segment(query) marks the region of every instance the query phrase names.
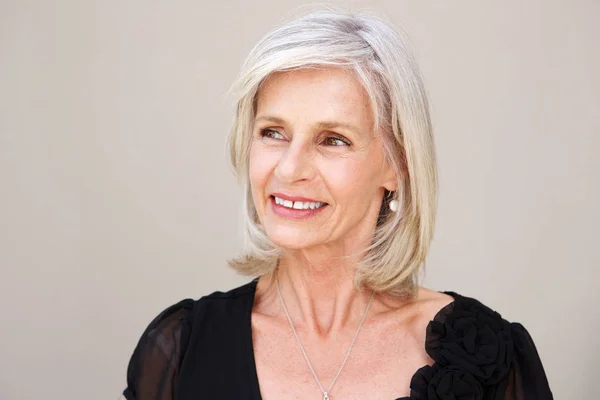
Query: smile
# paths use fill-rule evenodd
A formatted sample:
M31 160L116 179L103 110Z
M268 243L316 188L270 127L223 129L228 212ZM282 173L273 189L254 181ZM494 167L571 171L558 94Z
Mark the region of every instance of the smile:
M306 210L310 209L314 210L322 207L328 203L320 202L307 202L287 200L276 196L273 196L275 203L284 207L292 209L301 210Z
M314 217L328 207L328 203L316 201L313 199L297 196L290 196L279 193L275 193L270 196L271 208L275 215L281 218L296 220L301 220Z

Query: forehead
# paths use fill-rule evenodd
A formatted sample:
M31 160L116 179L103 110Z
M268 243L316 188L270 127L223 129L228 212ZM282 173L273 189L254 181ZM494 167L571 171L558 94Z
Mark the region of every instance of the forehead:
M294 118L328 120L335 119L353 123L361 126L372 123L372 114L368 96L363 86L351 71L335 68L322 68L320 69L307 69L272 73L263 83L257 95L257 115L266 114L288 119Z

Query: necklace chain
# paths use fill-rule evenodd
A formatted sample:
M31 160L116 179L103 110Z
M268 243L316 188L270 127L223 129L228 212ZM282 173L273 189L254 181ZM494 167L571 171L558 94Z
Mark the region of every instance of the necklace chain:
M279 297L284 311L300 347L303 355L310 370L320 388L323 393L323 400L330 400L329 393L340 375L345 365L363 323L367 315L374 295L374 291L372 292L365 312L356 331L342 364L327 391L325 390L319 380L311 364L293 323L288 312L279 287L278 274L276 277L276 284Z

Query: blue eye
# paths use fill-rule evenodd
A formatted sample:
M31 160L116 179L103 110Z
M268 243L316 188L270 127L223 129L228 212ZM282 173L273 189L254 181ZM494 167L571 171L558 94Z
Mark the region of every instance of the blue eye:
M263 129L262 131L261 129L260 136L263 137L271 138L273 139L280 140L284 138L282 134L274 130L270 129Z

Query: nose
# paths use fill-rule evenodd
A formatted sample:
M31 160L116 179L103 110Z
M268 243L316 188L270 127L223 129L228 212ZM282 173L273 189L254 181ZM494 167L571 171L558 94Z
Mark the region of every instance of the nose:
M282 153L274 172L276 178L283 183L292 183L302 181L309 181L313 179L315 175L315 169L313 163L311 152L307 144L292 140Z

